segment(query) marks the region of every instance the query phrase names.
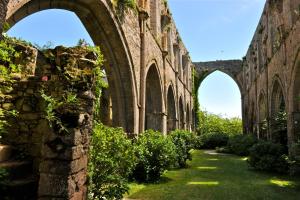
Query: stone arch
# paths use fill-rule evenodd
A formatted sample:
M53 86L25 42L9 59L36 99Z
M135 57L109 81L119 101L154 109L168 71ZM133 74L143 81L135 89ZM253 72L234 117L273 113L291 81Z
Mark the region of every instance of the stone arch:
M146 78L146 92L145 113L145 129L151 129L159 131L162 131L162 122L163 117L162 113L163 103L162 90L159 72L155 64L152 64L148 70Z
M203 80L208 76L216 71L219 71L224 73L233 79L238 86L241 94L242 95L244 90L243 89L243 80L238 77L238 76L242 71L242 66L243 64L241 60L224 60L226 61L220 60L222 61L218 61L200 62L194 63L198 78L199 78L199 83L200 84L195 87L199 88Z
M171 131L175 130L176 128L177 119L176 114L176 110L175 95L173 85L170 85L168 89L167 96L167 132L169 133Z
M259 138L267 138L267 123L267 104L266 97L264 92L263 90L260 94L259 98L258 107L259 111L258 109L259 117L258 115L259 121Z
M136 86L133 72L131 59L125 38L122 29L115 16L110 4L109 6L106 1L100 0L83 1L51 0L39 1L41 0L29 0L17 1L10 0L8 7L8 11L6 15L6 21L12 26L22 19L34 13L48 9L62 9L74 12L82 22L96 45L100 46L106 61L104 67L108 76L108 81L111 93L112 104L114 108L113 119L113 125L123 127L128 132L137 132L134 128L135 115L134 108L136 104Z
M285 148L286 152L288 151L288 145L287 126L286 109L286 105L285 96L283 91L283 87L279 78L277 75L274 79L272 88L271 97L271 139L275 142L282 144Z
M275 76L272 86L271 93L271 94L271 114L272 119L278 112L282 111L286 111L285 95L284 94L282 83L279 77Z
M179 102L179 129L184 129L185 124L184 121L184 106L182 97L180 95Z

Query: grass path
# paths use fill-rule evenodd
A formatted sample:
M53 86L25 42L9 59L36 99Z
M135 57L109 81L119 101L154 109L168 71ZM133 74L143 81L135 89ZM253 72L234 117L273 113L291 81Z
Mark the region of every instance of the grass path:
M185 169L165 172L162 183L156 184L136 184L134 183L130 185L130 194L125 198L129 199L150 200L295 200L300 200L300 178L293 177L275 174L262 173L249 170L245 158L229 155L216 155L204 153L204 151L193 151L193 161L189 163L189 167Z

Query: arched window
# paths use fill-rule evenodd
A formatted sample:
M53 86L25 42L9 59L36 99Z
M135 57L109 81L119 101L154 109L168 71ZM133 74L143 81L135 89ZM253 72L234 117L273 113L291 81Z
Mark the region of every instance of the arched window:
M172 131L176 129L176 121L177 123L176 114L176 110L175 97L174 92L172 86L169 86L168 92L167 95L167 130L168 132Z
M159 131L162 131L162 95L161 84L158 72L155 65L153 64L149 69L147 74L146 83L146 100L145 105L146 109L145 114L145 129L151 129Z

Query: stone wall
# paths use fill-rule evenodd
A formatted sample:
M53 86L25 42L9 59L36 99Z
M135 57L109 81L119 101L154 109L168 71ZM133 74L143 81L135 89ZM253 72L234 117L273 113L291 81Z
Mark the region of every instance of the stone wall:
M243 103L244 117L244 128L246 133L253 133L259 137L265 137L272 140L272 121L274 118L273 113L277 111L273 110L280 105L275 96L275 85L279 84L283 94L285 109L288 115L288 143L292 144L298 136L298 132L295 128L296 120L298 109L294 104L297 95L294 91L300 86L294 85L300 77L297 73L300 67L299 64L300 32L299 12L300 5L299 1L289 0L284 1L274 0L268 0L266 4L258 26L244 61L243 67L244 87ZM268 126L267 135L263 135L260 131L262 116L266 116ZM265 108L261 107L259 101L261 96L265 96Z
M7 133L3 135L1 143L13 146L17 153L14 156L15 159L27 160L33 160L33 175L39 179L39 184L38 193L39 199L59 198L64 199L85 199L87 194L87 167L89 140L92 129L93 113L93 108L95 97L93 92L94 82L93 70L96 66L95 61L96 55L88 49L79 47L68 49L61 47L51 50L40 52L31 47L18 44L14 47L21 53L21 57L14 62L21 65L22 70L22 74L16 75L13 90L7 92L1 96L1 107L6 110L10 110L14 109L18 111L18 115L9 119L10 126L7 127ZM65 103L60 106L56 107L53 111L54 116L59 119L64 127L64 129L55 121L49 121L47 110L49 101L42 96L44 95L55 100L59 103L64 103L70 91L76 94L76 104Z

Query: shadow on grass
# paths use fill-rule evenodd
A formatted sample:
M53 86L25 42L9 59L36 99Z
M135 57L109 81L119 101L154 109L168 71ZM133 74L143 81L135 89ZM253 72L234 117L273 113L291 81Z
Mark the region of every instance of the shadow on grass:
M250 170L244 158L232 155L225 156L219 155L211 155L203 153L203 151L193 151L193 161L189 162L189 167L181 170L172 170L165 173L161 182L156 184L145 184L141 185L135 184L131 185L131 189L129 197L133 199L154 200L221 200L225 199L236 200L255 200L259 199L272 200L280 200L284 199L289 200L300 200L300 177L293 177L271 173L267 173Z

